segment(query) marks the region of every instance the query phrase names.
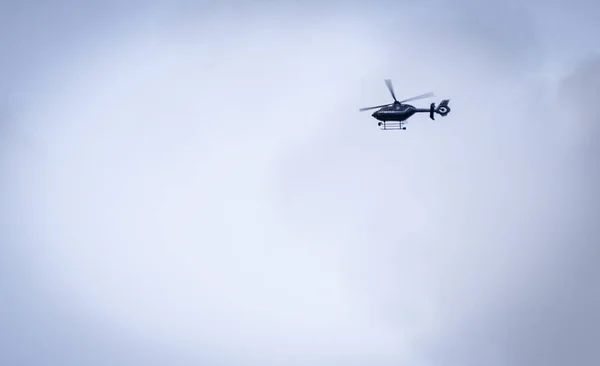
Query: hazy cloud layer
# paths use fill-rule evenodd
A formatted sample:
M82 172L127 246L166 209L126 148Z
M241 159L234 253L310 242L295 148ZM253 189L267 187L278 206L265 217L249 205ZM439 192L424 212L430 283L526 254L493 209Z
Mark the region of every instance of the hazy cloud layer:
M0 317L2 361L8 364L170 364L176 363L372 365L523 365L599 364L595 341L598 335L598 232L593 223L598 211L597 111L592 108L600 87L598 62L592 59L559 85L557 95L540 95L556 75L544 79L546 67L555 61L535 12L498 5L493 14L465 2L441 14L442 1L420 5L386 6L412 15L399 21L394 12L379 8L322 6L318 9L296 5L229 7L156 4L145 9L129 27L117 27L103 38L97 33L127 18L119 15L89 27L98 43L76 47L33 94L36 78L12 76L11 89L32 92L8 109L11 134L2 134L0 288L5 295ZM394 78L397 94L406 97L430 91L451 100L452 114L431 122L426 115L414 117L406 132L380 132L371 117L357 108L390 100L382 79ZM116 14L131 12L134 6L124 5ZM10 70L22 70L15 57ZM81 19L93 16L86 8Z

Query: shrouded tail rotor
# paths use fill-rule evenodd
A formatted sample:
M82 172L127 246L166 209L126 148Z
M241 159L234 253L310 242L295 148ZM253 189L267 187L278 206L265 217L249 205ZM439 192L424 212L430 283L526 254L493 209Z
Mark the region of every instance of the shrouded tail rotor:
M450 100L442 100L442 101L437 107L436 109L435 104L436 103L431 103L430 108L430 118L435 121L434 114L435 112L443 117L447 115L451 110L449 106L448 105Z

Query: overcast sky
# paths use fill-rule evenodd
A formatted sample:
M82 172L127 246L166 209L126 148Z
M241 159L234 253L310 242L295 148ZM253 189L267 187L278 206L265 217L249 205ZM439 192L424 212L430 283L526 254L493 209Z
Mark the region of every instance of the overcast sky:
M262 2L44 2L0 1L0 364L5 365L287 365L544 366L600 364L600 301L599 160L600 116L594 107L600 96L600 26L593 15L600 13L600 5L591 1L482 3L474 1L375 2ZM358 108L390 102L384 79L392 78L399 99L434 91L434 99L414 102L419 107L450 98L451 114L431 122L426 114L412 117L406 131L380 131L370 113L359 113Z

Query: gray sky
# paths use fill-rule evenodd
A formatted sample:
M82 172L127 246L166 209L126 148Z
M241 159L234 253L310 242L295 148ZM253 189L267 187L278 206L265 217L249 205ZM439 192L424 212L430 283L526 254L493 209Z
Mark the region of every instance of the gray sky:
M481 5L476 2L358 3L251 2L246 3L126 2L84 4L3 2L0 9L0 96L0 363L10 365L162 365L207 363L233 365L536 365L599 365L598 230L594 222L600 207L597 141L599 117L593 106L600 91L599 26L591 15L600 10L594 2L545 3L521 2ZM426 116L414 116L403 133L380 132L370 115L357 109L390 101L383 79L392 78L400 97L435 91L435 101L451 98L452 113L433 122Z

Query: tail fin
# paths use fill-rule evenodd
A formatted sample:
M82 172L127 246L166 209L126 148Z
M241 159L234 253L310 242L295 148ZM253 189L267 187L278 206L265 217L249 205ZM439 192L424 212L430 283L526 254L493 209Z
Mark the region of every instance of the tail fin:
M435 120L434 116L435 108L435 103L431 103L430 108L430 118L433 120Z

